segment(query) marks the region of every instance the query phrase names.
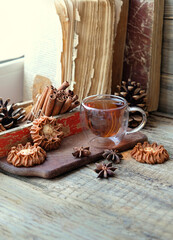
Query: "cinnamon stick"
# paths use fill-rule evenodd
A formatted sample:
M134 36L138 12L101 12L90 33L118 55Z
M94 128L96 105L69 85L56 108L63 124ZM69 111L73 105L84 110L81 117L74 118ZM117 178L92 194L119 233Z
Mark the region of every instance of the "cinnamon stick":
M46 98L49 88L48 86L46 87L45 87L43 91L39 100L39 102L35 110L35 116L36 114L38 118L40 114L40 113Z
M65 101L65 100L60 99L56 98L54 108L52 114L52 116L58 115L59 114L62 107Z
M73 97L74 96L74 92L71 90L66 90L65 93L69 96Z
M74 101L76 102L72 102L70 107L69 107L68 111L70 111L80 105L80 102L78 101Z
M72 101L72 97L69 96L64 103L64 104L60 112L60 114L64 113L68 110L71 105Z
M64 82L63 82L61 86L57 88L57 91L64 90L68 87L69 87L70 84L66 81Z
M56 98L56 95L54 94L50 95L49 97L45 111L45 115L47 116L51 116L52 114L52 113L54 106Z
M72 99L72 100L74 103L77 99L78 101L78 95L74 95Z
M47 106L50 95L52 95L54 91L54 89L52 85L51 88L50 86L46 97L43 105L41 113L42 115L45 114L45 113Z

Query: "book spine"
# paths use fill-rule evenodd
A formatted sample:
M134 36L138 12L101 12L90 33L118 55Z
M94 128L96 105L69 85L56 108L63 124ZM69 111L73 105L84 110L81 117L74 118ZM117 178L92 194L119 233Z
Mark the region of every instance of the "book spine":
M147 90L148 107L148 111L152 111L157 110L158 106L160 89L160 74L161 54L162 32L164 2L164 0L131 0L130 2L128 23L127 30L127 35L125 51L123 71L123 80L126 81L130 78L134 81L141 83L143 89Z
M139 0L132 0L130 4L129 13L128 25L127 30L127 39L126 44L124 61L123 80L126 81L130 78L134 81L140 82L143 88L147 89L147 83L149 79L150 66L151 58L152 38L154 17L154 1L146 0L141 1Z

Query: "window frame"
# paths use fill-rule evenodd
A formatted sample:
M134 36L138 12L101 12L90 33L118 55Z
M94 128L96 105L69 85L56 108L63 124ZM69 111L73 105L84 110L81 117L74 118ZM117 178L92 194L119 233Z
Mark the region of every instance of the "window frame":
M24 72L24 57L19 57L21 58L18 58L10 60L6 61L8 60L1 61L0 66L0 80L1 84L0 91L0 98L1 96L3 100L7 100L5 99L10 98L12 104L14 101L14 103L23 101L23 92Z

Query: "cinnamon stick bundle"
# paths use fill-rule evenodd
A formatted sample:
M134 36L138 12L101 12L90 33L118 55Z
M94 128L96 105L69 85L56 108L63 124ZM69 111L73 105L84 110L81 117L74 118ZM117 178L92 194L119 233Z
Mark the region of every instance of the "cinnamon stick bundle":
M69 87L69 83L66 81L59 87L57 89L52 86L48 87L48 86L44 89L42 93L37 100L31 111L27 116L25 119L32 121L36 118L43 115L50 116L54 116L56 115L65 113L71 110L80 105L80 103L78 100L78 96L74 94L73 90L68 90L65 88Z

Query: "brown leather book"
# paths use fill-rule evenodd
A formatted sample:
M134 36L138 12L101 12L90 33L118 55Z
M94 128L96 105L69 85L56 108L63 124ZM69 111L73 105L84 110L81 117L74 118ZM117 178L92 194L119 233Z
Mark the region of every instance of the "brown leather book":
M158 106L160 89L160 74L161 54L162 36L163 18L164 4L164 0L131 0L129 8L129 14L127 30L127 37L125 51L123 73L123 80L126 81L130 78L134 81L140 82L143 88L147 90L148 110L151 111L157 110Z

